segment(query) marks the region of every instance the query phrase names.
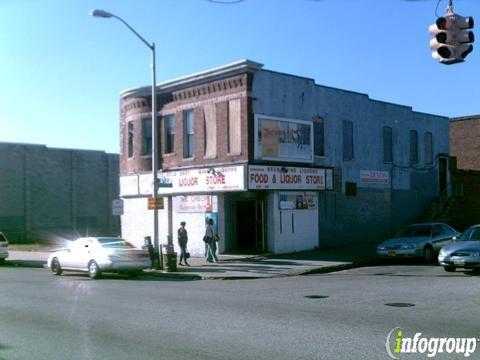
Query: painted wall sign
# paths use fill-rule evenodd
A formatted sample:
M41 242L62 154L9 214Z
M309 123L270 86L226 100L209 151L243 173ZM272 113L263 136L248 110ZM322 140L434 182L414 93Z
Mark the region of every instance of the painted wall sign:
M279 161L291 161L313 163L313 123L310 121L275 117L255 114L255 158L259 159Z
M360 170L360 183L365 184L388 184L389 182L389 173L385 171Z
M278 189L287 190L326 190L326 183L333 184L332 180L326 181L326 169L320 168L309 168L289 167L253 165L248 167L248 189L267 189L274 190Z
M179 213L201 213L218 212L218 205L217 196L207 195L189 195L185 196L180 196L176 198L176 211Z
M214 192L239 191L246 190L245 177L244 179L245 170L245 166L231 166L227 167L216 167L197 169L192 169L177 171L172 171L159 173L159 177L168 179L171 183L173 187L159 187L158 194L166 195L171 194L182 194L191 193ZM153 179L150 173L127 176L120 177L120 188L121 196L143 196L152 194L153 184Z

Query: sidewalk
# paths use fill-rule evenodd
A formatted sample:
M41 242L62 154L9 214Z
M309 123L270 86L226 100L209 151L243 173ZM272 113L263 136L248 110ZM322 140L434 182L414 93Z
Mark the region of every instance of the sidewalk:
M375 252L375 244L359 244L335 248L315 250L291 254L275 255L219 255L219 263L207 263L203 258L193 257L189 259L190 267L178 266L177 272L171 272L148 269L144 270L145 275L157 276L175 279L193 280L208 279L220 280L233 279L257 279L301 275L330 272L366 265L374 264L377 259ZM43 268L50 253L35 251L15 251L11 250L5 266L38 267Z

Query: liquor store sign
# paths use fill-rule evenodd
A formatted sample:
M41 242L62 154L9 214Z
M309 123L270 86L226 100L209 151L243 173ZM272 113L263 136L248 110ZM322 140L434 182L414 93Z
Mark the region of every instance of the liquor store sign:
M333 190L333 180L332 182L333 173L332 169L318 168L289 167L271 166L260 166L249 166L248 171L248 185L249 189L280 190Z
M171 187L166 187L160 186L158 190L158 194L166 195L171 194L177 194L208 193L215 192L238 191L246 190L245 179L245 166L238 166L216 167L163 172L161 174L163 180L171 185ZM143 196L152 194L153 184L152 174L139 174L137 175L125 176L120 178L121 196Z

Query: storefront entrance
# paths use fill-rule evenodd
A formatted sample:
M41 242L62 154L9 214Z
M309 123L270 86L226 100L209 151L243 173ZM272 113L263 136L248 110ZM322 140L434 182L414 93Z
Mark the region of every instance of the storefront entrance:
M236 251L244 253L257 252L262 252L265 250L264 235L264 202L261 200L237 200L235 205L236 219Z

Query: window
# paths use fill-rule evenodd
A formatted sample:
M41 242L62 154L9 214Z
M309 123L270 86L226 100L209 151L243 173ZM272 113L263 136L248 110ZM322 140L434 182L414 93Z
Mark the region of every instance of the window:
M418 134L416 130L410 130L410 164L417 164L418 162Z
M321 116L316 116L313 120L314 142L314 155L317 156L325 156L324 139L324 120Z
M425 163L428 165L432 165L433 163L433 146L432 133L428 132L426 132L425 135Z
M393 161L393 141L392 128L388 126L384 126L383 129L383 159L384 163L392 163Z
M152 154L152 123L151 119L147 118L143 118L145 119L142 119L142 148L141 153L143 156Z
M205 158L216 158L216 146L217 148L216 140L217 136L216 117L216 104L208 104L204 106L204 117L205 115L204 124L204 154Z
M241 155L241 99L235 99L228 102L228 153L232 155Z
M352 160L354 157L354 152L353 131L353 123L350 121L343 121L343 159L346 160Z
M133 153L134 137L134 125L132 121L128 122L128 134L127 153L129 158L133 157Z
M194 132L194 114L193 110L184 111L184 136L183 143L184 147L183 158L190 158L194 156L195 145Z
M175 119L174 115L167 115L165 118L164 122L165 130L165 153L173 153L174 151L174 145L175 123Z

